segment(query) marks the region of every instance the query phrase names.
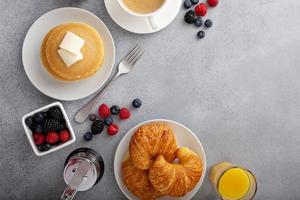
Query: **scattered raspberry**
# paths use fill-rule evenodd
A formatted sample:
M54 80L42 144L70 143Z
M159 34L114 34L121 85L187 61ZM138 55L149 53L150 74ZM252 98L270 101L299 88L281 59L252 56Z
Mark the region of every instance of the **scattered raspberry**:
M111 136L112 136L118 133L119 129L118 125L114 124L110 124L112 125L108 126L107 130L107 134Z
M49 132L46 137L46 142L49 144L55 144L59 141L59 137L58 133L54 132Z
M195 14L198 16L205 16L207 12L207 6L203 3L198 4L195 8Z
M65 130L64 130L60 132L59 135L59 141L65 143L63 142L67 142L70 138L70 134L69 131Z
M109 117L110 115L110 108L105 104L101 104L98 110L98 113L100 117L104 119L105 118Z
M33 137L34 141L34 142L36 145L40 145L44 143L45 141L45 137L43 133L34 133Z
M130 118L131 114L129 110L126 108L121 108L119 115L120 119L123 120Z
M212 7L216 7L218 5L219 1L220 0L207 0L208 5Z

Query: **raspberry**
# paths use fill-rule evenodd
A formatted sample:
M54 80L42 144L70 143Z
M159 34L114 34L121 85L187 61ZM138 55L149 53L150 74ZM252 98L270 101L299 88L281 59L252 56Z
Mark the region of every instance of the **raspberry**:
M70 134L69 131L65 130L64 130L60 132L59 135L59 141L65 143L63 142L67 142L70 138Z
M104 119L105 118L109 117L110 115L110 108L105 104L101 104L98 110L98 113L100 117Z
M123 120L130 118L131 114L129 110L126 108L121 108L119 115L120 119Z
M45 142L45 138L44 134L40 133L34 133L33 137L34 141L34 142L36 145L40 145L44 143Z
M212 7L216 7L218 5L219 1L220 0L207 0L208 5Z
M207 12L207 6L203 3L201 3L195 7L195 14L198 16L205 16Z
M49 132L46 137L46 142L49 144L55 144L59 141L59 137L58 133L54 132Z
M110 124L112 125L108 126L107 130L107 134L111 136L112 136L118 133L119 129L118 125L114 124Z

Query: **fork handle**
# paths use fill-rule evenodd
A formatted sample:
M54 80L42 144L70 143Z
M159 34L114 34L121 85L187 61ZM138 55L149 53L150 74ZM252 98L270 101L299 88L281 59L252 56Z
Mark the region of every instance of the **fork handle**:
M100 100L100 97L101 99L103 93L108 89L108 87L113 80L117 79L120 75L119 73L115 73L115 74L104 86L93 99L92 99L86 104L80 108L77 112L74 117L75 121L79 123L83 123L88 117L91 112L95 106Z

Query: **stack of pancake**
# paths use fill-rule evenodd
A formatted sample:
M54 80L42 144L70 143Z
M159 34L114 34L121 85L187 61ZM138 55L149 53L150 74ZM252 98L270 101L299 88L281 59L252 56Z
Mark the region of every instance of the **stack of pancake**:
M82 23L73 22L59 25L50 30L45 37L42 43L41 48L41 59L44 66L47 71L55 78L59 80L68 81L76 81L88 78L97 72L101 68L104 58L104 44L102 39L98 32L92 27L86 24ZM73 64L73 65L67 68L65 64L58 53L59 46L65 35L68 31L73 33L85 40L85 45L81 48L81 52L83 55L83 59Z

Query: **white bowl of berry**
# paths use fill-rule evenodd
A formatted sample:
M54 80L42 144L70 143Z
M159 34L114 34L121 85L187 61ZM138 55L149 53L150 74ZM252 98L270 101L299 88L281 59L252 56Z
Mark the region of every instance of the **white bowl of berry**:
M54 102L29 113L23 116L22 123L28 139L31 145L34 152L37 156L42 156L51 153L67 146L75 142L76 138L67 115L64 109L62 104L58 102Z

